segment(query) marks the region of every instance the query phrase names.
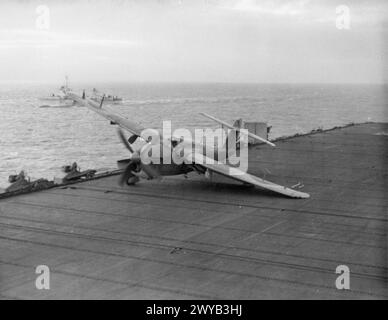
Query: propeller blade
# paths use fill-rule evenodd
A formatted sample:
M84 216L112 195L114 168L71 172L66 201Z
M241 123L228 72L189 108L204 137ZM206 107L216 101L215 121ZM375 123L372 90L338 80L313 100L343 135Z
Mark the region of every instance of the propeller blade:
M118 134L122 142L126 147L133 155L134 151L131 145L127 140L125 137L125 136L122 130L120 129L118 129Z
M132 166L132 162L129 162L129 163L122 175L120 177L119 181L119 185L122 186L127 182L129 178L133 176L132 170L133 170Z

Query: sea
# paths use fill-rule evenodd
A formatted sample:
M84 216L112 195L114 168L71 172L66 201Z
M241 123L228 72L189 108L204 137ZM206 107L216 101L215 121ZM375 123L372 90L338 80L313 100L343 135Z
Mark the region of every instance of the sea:
M326 129L351 123L371 122L388 122L388 85L312 84L257 84L177 83L75 83L70 85L74 91L81 93L83 89L90 93L94 87L107 94L120 96L123 100L120 104L111 104L107 103L103 106L149 128L161 129L163 120L170 120L174 128L214 128L218 125L198 113L205 112L228 122L241 118L247 121L255 121L266 122L271 126L270 139L301 133L305 133L315 129ZM42 108L43 104L56 106L59 102L44 100L53 93L58 93L58 84L1 84L0 89L0 188L8 187L8 176L23 171L32 179L43 178L50 179L63 177L62 166L77 162L82 170L95 169L102 171L116 169L116 160L128 157L128 153L119 140L116 126L112 125L105 119L85 108L76 107L64 108Z

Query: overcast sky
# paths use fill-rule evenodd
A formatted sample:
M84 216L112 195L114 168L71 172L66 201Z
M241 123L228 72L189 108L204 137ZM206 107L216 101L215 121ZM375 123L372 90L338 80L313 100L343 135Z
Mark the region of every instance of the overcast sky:
M386 18L388 11L387 1L341 0L292 0L288 1L272 0L181 0L127 1L123 0L55 1L16 1L0 0L0 82L12 82L27 81L62 83L65 73L74 81L90 81L95 82L116 81L229 82L301 82L305 83L316 82L353 82L380 83L386 81L387 67L387 44L382 41L388 39ZM340 5L347 5L350 11L350 29L337 29L336 24L336 8ZM50 11L49 26L42 23L42 11L36 11L39 5L46 5Z

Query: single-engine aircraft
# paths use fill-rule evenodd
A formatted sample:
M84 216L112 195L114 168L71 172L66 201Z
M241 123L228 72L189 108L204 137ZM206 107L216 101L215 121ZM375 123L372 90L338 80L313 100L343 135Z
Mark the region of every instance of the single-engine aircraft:
M66 91L68 98L73 100L77 105L86 107L110 121L110 123L119 126L118 133L121 140L130 153L130 158L125 161L126 166L119 180L120 185L132 185L139 181L139 177L145 177L148 179L154 179L163 176L186 174L193 171L203 174L210 178L213 173L219 174L246 184L270 190L283 195L294 198L309 198L309 194L276 184L243 171L237 168L233 168L235 174L231 174L232 167L220 161L220 159L209 159L207 155L200 152L201 148L197 148L190 154L185 156L184 161L180 164L173 163L169 164L164 163L162 158L159 164L154 163L146 164L141 161L141 153L145 152L149 153L149 149L143 147L150 143L142 134L145 128L138 124L120 115L114 113L102 107L104 100L104 96L99 104L86 97L85 92L80 96L71 91ZM172 137L168 142L163 136L160 140L161 148L168 148L168 152L180 154L185 143L193 143ZM223 121L202 112L202 115L213 120L230 129L239 131L239 129ZM276 146L273 143L248 131L248 136L272 146ZM143 142L142 148L135 148L133 144L139 139ZM132 135L127 139L121 129L128 131Z

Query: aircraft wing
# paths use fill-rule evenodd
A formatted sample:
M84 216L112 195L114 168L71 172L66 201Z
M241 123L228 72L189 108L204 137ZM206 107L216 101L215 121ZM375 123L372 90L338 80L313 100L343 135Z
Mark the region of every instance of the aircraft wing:
M116 124L122 128L137 136L141 136L141 132L145 129L139 124L128 119L123 116L114 113L102 108L101 106L90 99L86 98L84 99L76 94L72 92L68 92L68 97L73 100L79 105L84 106L97 113L110 121L114 124Z
M309 194L279 185L250 174L238 169L216 161L209 158L201 154L197 153L189 154L185 157L186 161L191 161L208 169L222 175L241 182L246 183L276 192L290 197L297 198L308 198L311 196ZM213 161L213 164L210 162Z

